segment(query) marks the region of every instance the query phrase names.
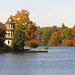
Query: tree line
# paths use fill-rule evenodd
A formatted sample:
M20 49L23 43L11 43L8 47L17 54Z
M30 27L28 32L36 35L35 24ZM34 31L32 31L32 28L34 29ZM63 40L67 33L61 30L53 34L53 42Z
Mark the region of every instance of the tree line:
M58 27L54 25L53 27L40 27L42 28L39 27L37 31L35 33L36 37L34 38L38 41L38 45L45 46L75 46L75 26L74 24L73 28L70 28L66 27L64 23L60 26L62 27Z

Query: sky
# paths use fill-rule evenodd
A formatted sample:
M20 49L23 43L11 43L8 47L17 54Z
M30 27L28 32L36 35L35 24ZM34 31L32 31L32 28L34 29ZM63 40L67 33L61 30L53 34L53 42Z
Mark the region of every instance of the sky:
M29 11L30 13L30 17L29 15L30 20L36 22L37 26L44 27L50 27L54 25L59 26L57 27L61 27L62 23L66 24L64 25L68 27L73 27L75 24L75 0L0 0L0 22L5 23L9 17L11 15L15 15L16 11L19 11L17 10L22 11L20 10L25 9Z

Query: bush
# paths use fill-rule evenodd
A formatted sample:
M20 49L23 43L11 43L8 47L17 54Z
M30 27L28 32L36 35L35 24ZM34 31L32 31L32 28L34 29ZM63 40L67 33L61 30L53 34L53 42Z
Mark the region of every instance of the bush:
M44 47L44 51L46 49L47 51L48 47Z
M63 42L64 46L73 46L73 40L64 40Z
M26 40L25 45L29 47L34 48L38 47L37 40L29 40L31 41L27 41Z

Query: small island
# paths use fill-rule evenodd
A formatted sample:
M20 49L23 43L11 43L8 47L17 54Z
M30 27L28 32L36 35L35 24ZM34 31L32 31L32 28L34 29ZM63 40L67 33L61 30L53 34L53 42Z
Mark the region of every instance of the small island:
M26 53L48 53L48 51L46 50L27 50L27 49L23 52Z
M28 49L24 49L26 53L48 53L48 47L44 47L44 50L34 50Z

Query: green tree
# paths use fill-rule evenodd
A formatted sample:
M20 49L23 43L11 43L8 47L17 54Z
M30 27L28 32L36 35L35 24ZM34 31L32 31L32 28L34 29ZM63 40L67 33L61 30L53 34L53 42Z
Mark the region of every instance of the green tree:
M64 40L67 39L65 40L72 39L71 30L70 28L66 28L61 32L61 36L62 40Z
M12 49L16 51L20 50L24 50L23 49L25 45L24 43L25 39L25 35L23 31L21 31L23 30L19 28L17 29L16 29L14 33L12 42L11 47Z
M66 28L64 23L62 23L61 27L62 25L62 29Z
M61 33L65 28L67 28L63 22L61 26L62 27L58 27L58 29Z
M47 46L50 39L52 33L52 29L47 29L43 31L42 40L41 41L43 46Z

